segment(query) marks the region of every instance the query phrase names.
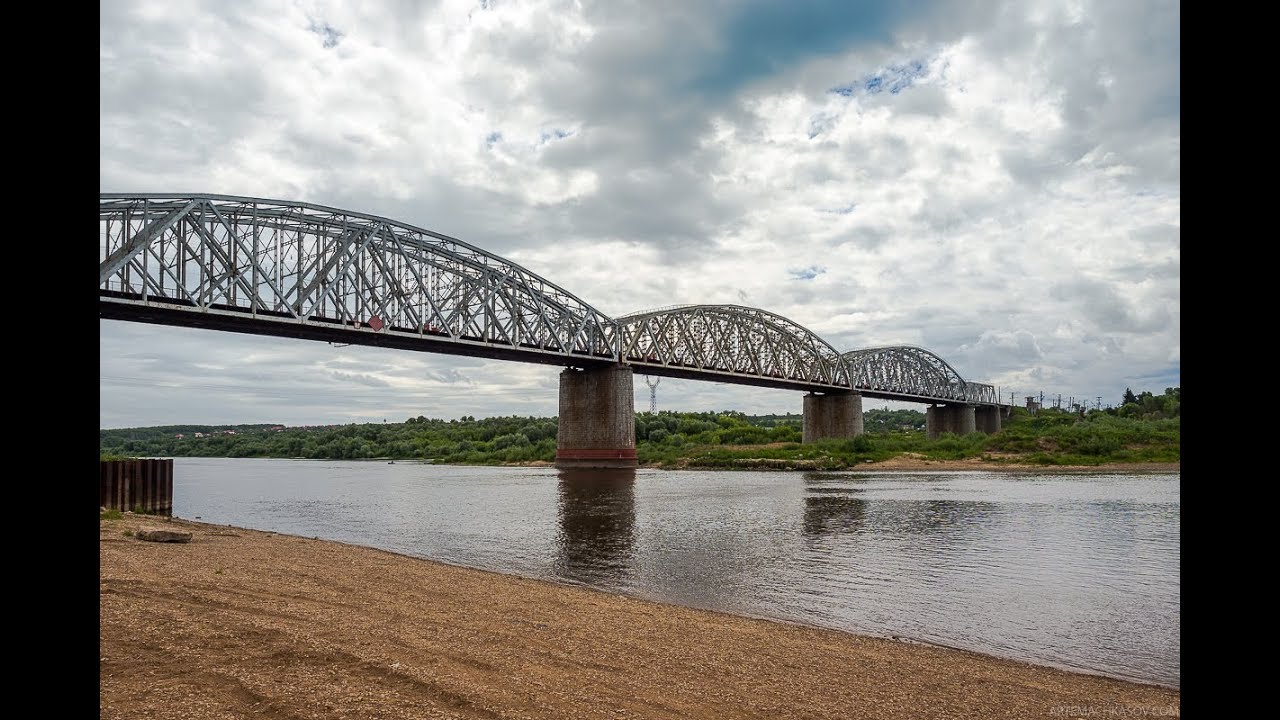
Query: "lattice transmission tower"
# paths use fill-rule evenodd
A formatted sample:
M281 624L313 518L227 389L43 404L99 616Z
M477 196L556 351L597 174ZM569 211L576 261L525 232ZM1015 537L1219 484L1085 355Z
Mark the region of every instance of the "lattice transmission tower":
M661 378L652 379L646 375L645 378L646 385L650 388L650 400L649 413L656 415L657 411L656 396L656 388L660 382Z

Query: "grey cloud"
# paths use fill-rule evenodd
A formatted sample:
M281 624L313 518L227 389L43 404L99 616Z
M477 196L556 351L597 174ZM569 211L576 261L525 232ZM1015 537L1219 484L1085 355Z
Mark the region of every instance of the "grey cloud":
M959 346L956 350L957 355L976 357L1000 357L1007 366L1014 367L1024 364L1033 364L1043 358L1044 354L1034 334L1025 330L1017 330L1010 332L983 332L975 344Z
M826 272L826 268L818 266L811 266L802 268L788 268L787 272L795 279L800 280L811 280L818 276Z
M373 387L389 387L392 385L385 380L369 374L357 374L332 371L330 377L342 384L358 384Z
M894 110L901 113L935 117L944 117L954 110L944 91L936 85L923 84L912 87L909 92L902 92L892 99ZM881 102L892 102L888 99L882 99Z
M1061 108L1068 125L1056 145L1055 159L1064 162L1076 161L1084 150L1134 168L1135 173L1121 180L1135 187L1177 184L1180 170L1177 140L1180 109L1180 13L1178 3L1147 2L1143 3L1099 3L1088 8L1078 23L1062 23L1047 34L1040 66L1062 91Z
M892 239L893 231L886 227L858 226L847 231L842 237L839 247L844 251L844 245L851 245L851 259L855 262L862 258L864 254L876 251Z
M437 381L448 384L474 384L470 378L455 368L435 371L429 370L425 372L426 376Z
M1168 308L1162 305L1152 307L1138 308L1114 286L1097 281L1084 279L1054 283L1049 289L1049 296L1066 302L1095 325L1101 332L1147 332L1156 331L1169 326L1171 320Z

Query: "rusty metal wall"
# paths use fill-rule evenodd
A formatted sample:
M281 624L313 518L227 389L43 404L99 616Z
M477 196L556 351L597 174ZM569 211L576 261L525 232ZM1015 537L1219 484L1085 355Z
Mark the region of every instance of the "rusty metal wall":
M100 460L100 507L113 510L141 512L172 516L173 474L173 459L131 459L127 460Z

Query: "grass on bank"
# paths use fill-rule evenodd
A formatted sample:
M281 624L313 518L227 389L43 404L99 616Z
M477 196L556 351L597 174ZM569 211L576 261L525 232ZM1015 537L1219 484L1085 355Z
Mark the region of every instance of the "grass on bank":
M979 459L991 463L1088 466L1115 463L1180 462L1180 419L1144 420L1099 414L1080 417L1074 414L1042 412L1033 416L1017 409L998 434L973 433L964 436L947 433L931 441L920 431L895 431L840 440L826 440L809 444L783 442L754 445L723 445L666 439L658 444L648 440L637 445L637 453L641 464L662 467L761 468L839 470L883 461L903 455L926 460Z
M1016 407L999 433L926 438L923 413L907 411L867 411L867 434L850 439L801 444L800 415L750 417L740 413L637 413L635 427L637 456L642 465L652 467L768 467L810 469L839 469L879 462L901 455L928 460L982 459L988 462L1051 465L1094 465L1106 463L1178 462L1180 458L1180 418L1133 417L1095 410L1084 415L1045 408L1034 415ZM133 457L250 457L409 460L465 465L533 464L554 462L557 426L555 418L512 417L442 421L418 418L397 424L368 424L311 428L250 429L195 439L181 427L103 430L100 450L105 460Z

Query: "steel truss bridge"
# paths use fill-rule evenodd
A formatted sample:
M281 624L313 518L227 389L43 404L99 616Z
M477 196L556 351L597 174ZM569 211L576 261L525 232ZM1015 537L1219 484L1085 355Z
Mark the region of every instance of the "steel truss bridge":
M994 385L965 381L945 360L925 349L906 345L839 352L815 333L788 319L765 310L735 305L680 305L611 318L557 285L508 260L457 239L380 217L306 203L233 196L102 193L100 199L100 318L104 318L587 368L623 363L644 374L827 393L854 390L868 397L915 402L1001 405Z

